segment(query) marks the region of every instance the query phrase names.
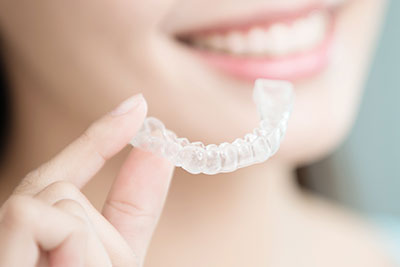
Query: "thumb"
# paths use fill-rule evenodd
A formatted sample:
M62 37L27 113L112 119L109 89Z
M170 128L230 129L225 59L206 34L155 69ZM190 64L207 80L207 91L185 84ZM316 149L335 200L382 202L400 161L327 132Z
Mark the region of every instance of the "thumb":
M173 164L166 159L138 149L133 149L128 157L115 181L109 194L105 205L103 209L103 214L120 233L124 238L141 261L144 259L147 248L161 212L167 194L173 171Z

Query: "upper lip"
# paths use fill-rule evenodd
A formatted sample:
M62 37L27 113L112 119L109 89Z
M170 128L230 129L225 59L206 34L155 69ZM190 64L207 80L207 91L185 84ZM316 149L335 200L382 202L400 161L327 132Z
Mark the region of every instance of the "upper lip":
M206 25L198 25L178 30L172 34L179 40L184 40L188 37L195 35L219 32L221 33L232 30L245 30L255 25L266 25L278 22L290 22L303 15L309 13L314 10L323 9L327 8L333 10L339 7L339 3L344 1L331 1L330 4L320 1L302 7L300 7L284 10L267 10L260 8L258 9L250 15L238 15L227 19L212 21Z

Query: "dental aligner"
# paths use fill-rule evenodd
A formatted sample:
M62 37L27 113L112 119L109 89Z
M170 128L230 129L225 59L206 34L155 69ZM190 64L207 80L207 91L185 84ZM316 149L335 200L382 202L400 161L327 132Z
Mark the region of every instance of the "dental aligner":
M248 133L242 138L238 138L234 142L230 143L225 142L219 145L211 144L206 146L201 142L195 142L191 143L187 138L179 138L171 131L167 129L161 121L153 117L146 118L142 127L131 142L133 146L158 154L171 160L177 167L181 167L192 174L204 173L209 175L227 172L232 172L240 168L266 161L269 158L276 153L285 134L294 99L293 90L291 83L284 81L274 80L258 79L255 83L253 94L253 99L255 103L261 119L258 127L254 129L252 133Z

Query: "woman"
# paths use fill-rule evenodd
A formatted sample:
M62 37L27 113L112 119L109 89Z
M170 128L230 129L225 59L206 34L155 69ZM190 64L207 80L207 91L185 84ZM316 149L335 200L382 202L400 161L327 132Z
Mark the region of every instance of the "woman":
M385 3L380 0L351 1L303 0L290 1L230 0L144 1L38 1L15 0L0 2L0 26L3 43L2 49L11 102L11 124L1 172L0 193L2 200L0 234L0 266L103 266L141 266L146 256L146 266L392 266L371 229L355 216L300 191L295 182L295 167L312 162L334 149L343 138L353 120L366 70ZM146 114L158 117L180 136L209 143L231 141L252 129L258 120L250 95L253 80L260 77L294 81L296 101L286 137L279 152L267 162L218 176L191 175L177 168L163 213L153 236L172 176L172 165L164 159L136 149L124 148L140 126ZM111 108L131 95L135 95L110 112ZM85 131L88 124L100 117L97 121Z

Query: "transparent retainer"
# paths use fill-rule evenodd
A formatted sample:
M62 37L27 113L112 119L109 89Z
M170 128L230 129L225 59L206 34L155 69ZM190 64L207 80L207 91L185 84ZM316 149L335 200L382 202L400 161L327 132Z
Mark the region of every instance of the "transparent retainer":
M240 168L248 166L265 161L277 152L286 132L288 120L292 109L294 98L293 87L291 83L284 81L276 80L256 79L255 86L253 92L253 99L255 103L261 119L258 127L254 129L252 133L248 133L242 138L238 138L234 142L230 143L225 142L219 145L211 144L206 146L201 142L191 142L186 138L178 138L175 133L167 129L161 121L153 117L146 118L142 127L130 143L134 146L167 158L178 167L180 167L193 174L205 173L210 175L227 172L232 172Z

